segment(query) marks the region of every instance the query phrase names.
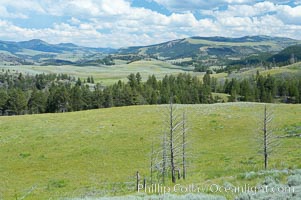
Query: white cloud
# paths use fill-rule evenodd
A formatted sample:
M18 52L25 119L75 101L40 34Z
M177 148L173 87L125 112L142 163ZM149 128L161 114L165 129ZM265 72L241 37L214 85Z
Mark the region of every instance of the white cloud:
M271 35L291 37L301 39L300 33L301 29L301 6L293 6L276 4L271 1L265 1L256 3L250 0L219 0L215 1L193 0L189 1L161 0L155 0L169 8L176 10L181 8L181 12L174 12L168 16L159 13L150 9L133 7L131 5L130 0L88 0L84 1L78 0L46 0L42 1L34 0L24 0L19 4L15 1L1 0L0 13L0 34L0 38L6 40L25 40L37 38L45 40L50 43L71 42L81 45L99 47L120 47L138 45L147 45L190 36L231 36L237 37L247 35ZM53 24L46 28L30 28L10 22L10 18L17 17L27 16L30 23L30 13L37 13L42 15L68 19ZM215 7L220 5L228 5L226 9L202 10L202 16L199 20L192 14L195 9L202 9ZM8 10L14 10L14 12L8 12Z
M213 1L207 0L163 0L153 0L160 4L166 7L171 10L177 11L181 11L189 9L190 10L200 10L213 9L217 7L223 6L231 4L245 4L250 3L255 1L253 0L215 0Z
M290 24L296 24L301 25L301 6L292 7L285 5L283 5L278 7L278 17L284 22Z
M42 5L36 0L24 0L20 1L6 0L1 0L1 4L2 6L14 8L16 11L20 12L29 11L33 11L41 13L45 13L45 10L44 10Z
M0 17L5 18L20 18L24 19L29 18L25 15L20 13L12 13L7 11L6 7L0 5Z

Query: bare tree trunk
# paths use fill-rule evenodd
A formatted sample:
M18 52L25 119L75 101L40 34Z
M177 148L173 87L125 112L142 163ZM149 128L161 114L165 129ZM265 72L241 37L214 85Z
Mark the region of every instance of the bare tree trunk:
M153 169L159 169L159 171L162 179L162 183L165 184L167 178L171 173L171 179L172 183L176 183L177 175L181 177L182 171L185 177L186 177L186 133L187 129L186 124L187 123L182 121L186 119L186 115L178 112L177 107L173 103L170 97L170 102L164 114L164 132L162 144L162 152L160 149L160 154L158 154L160 157L158 162L155 161L155 163L151 161L151 166L156 167ZM151 174L153 173L151 170Z
M172 98L170 101L170 128L169 126L170 130L169 132L170 136L169 134L170 150L170 154L171 168L172 182L175 183L176 183L175 170L175 165L174 158L175 160L174 153L174 127L173 120L174 118L173 113L174 115L173 107Z
M265 170L267 169L268 159L268 154L267 147L268 149L267 136L267 108L265 104L264 111L264 116L263 131L263 138L264 136L263 140L264 146L263 145L264 149L263 148L264 153L263 153L264 155L264 166Z
M186 115L184 111L183 114L183 120L182 135L182 160L183 158L182 163L183 161L182 165L183 163L183 176L182 174L184 181L186 178Z
M139 187L140 177L138 170L136 173L136 191L139 191Z
M181 179L181 170L179 169L177 169L178 177L178 179Z
M278 145L279 147L279 141L275 135L274 137L273 131L271 127L271 123L273 119L272 113L269 111L268 110L266 104L264 108L263 126L261 132L262 130L261 141L261 151L264 161L264 168L265 170L268 169L269 159L271 155L275 150Z
M151 158L150 169L150 173L151 175L150 176L151 180L150 181L152 186L153 182L153 167L154 153L154 143L152 140Z
M165 179L167 167L167 137L166 132L164 132L163 141L163 146L162 161L162 183L165 184Z

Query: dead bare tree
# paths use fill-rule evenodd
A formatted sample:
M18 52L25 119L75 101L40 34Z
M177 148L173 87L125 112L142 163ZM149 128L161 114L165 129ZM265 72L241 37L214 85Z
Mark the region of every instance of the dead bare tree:
M186 138L186 130L184 131L186 125L183 121L183 114L182 117L176 105L173 104L172 98L171 98L169 103L165 121L167 131L165 147L164 148L168 147L168 154L167 156L170 170L171 174L171 179L173 183L175 183L177 178L177 169L180 169L181 163L181 159L183 162L183 154L185 157L185 145L183 146L185 142ZM184 124L184 128L183 130L183 126ZM183 140L184 138L184 142L183 144ZM184 161L185 163L185 159L184 157ZM184 149L184 154L183 152Z
M164 185L165 183L165 179L167 172L166 174L167 168L167 163L168 165L167 160L168 160L167 155L167 144L168 146L167 139L167 135L165 131L164 132L163 138L162 149L162 181Z
M264 107L264 112L262 125L262 129L260 132L261 148L260 153L263 155L264 159L264 169L266 170L268 167L268 162L269 158L273 152L274 152L276 147L279 146L279 141L278 143L277 137L274 136L272 126L271 128L271 123L273 119L273 115L272 112L268 111L266 104Z
M139 191L139 188L140 176L139 172L137 170L136 175L136 191Z
M152 186L153 183L153 171L154 165L153 167L154 163L154 143L152 140L151 154L150 168L151 178L151 182L150 180Z
M172 99L170 100L169 111L169 136L170 152L170 156L171 170L172 182L174 183L176 182L175 169L175 132L176 128L179 124L175 122L176 117L174 111L175 113L175 108L173 105Z
M187 134L186 113L182 113L178 106L172 103L172 97L169 104L166 108L163 113L164 121L164 125L161 148L157 151L152 150L152 154L155 157L151 157L151 169L151 178L155 174L159 175L160 178L158 180L162 181L164 185L168 176L171 175L171 181L175 184L176 180L181 178L186 179L187 174L186 170L187 166L186 162L187 156L186 152Z
M182 158L183 174L183 178L185 181L186 177L186 135L187 131L186 122L186 114L184 110L182 120Z

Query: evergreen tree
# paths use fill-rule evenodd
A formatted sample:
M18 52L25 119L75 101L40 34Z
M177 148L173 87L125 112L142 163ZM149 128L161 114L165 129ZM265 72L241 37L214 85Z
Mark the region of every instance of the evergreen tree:
M50 112L65 112L69 110L70 106L70 95L65 85L58 85L52 84L51 88L49 90L49 94L47 102L47 111Z
M128 84L129 84L131 88L137 88L138 83L136 78L135 74L131 73L127 78L128 78Z
M211 86L211 80L210 73L211 72L207 71L203 78L203 84L206 86Z
M82 84L81 79L79 77L76 83L76 86L81 86Z
M46 110L47 102L47 98L46 93L45 93L41 91L36 90L38 89L34 89L31 94L30 98L28 102L28 106L30 113L36 114L39 113L44 113Z
M103 92L100 87L100 84L97 84L95 87L95 89L93 93L92 107L95 108L102 108L104 105L105 101Z
M82 91L80 86L76 85L71 89L70 97L71 107L73 111L79 111L83 109L84 105L83 96Z
M244 101L254 101L255 99L253 89L251 85L249 80L247 79L246 79L242 81L240 85L240 90L241 100Z
M81 89L82 93L83 107L84 110L90 109L94 106L92 106L93 102L93 94L91 90L90 90L88 85L84 85L86 86L82 86Z
M24 114L26 110L27 106L27 99L25 94L21 89L17 88L18 89L11 89L9 92L9 98L7 102L7 108L16 114Z
M113 99L112 90L110 87L106 87L108 88L105 88L103 92L104 94L104 99L105 99L104 103L104 107L106 108L113 107L114 105Z
M136 80L138 85L140 85L142 80L142 78L139 72L137 73L136 74Z
M3 114L5 110L5 107L9 98L8 94L7 94L6 90L2 89L0 89L0 114Z

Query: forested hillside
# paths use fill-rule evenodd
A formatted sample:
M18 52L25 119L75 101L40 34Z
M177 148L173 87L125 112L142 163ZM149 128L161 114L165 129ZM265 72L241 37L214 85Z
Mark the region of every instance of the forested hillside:
M161 80L158 80L155 75L149 76L147 80L143 83L140 73L130 74L127 82L119 81L112 85L104 87L100 84L95 84L93 75L84 80L75 78L65 74L39 74L35 76L26 75L25 77L22 73L11 73L8 71L3 71L0 75L0 110L2 115L6 115L53 112L62 112L75 111L120 106L154 104L168 104L172 96L174 103L185 104L214 103L228 101L268 102L301 103L301 78L294 77L281 78L270 75L261 75L258 70L256 75L248 78L240 79L232 78L221 81L211 76L209 70L202 79L189 74L167 75ZM213 95L213 93L222 93L230 95L226 100L217 95Z

